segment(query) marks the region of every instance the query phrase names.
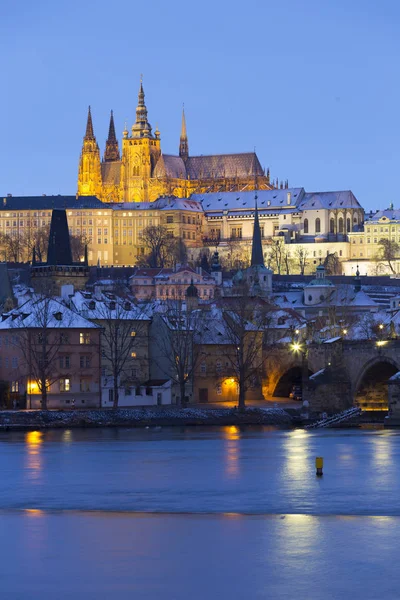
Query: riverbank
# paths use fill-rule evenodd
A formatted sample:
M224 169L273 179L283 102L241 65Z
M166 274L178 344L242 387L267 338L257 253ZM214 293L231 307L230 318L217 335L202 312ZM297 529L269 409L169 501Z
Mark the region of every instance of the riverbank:
M256 425L273 425L291 427L303 424L296 411L286 410L279 408L258 408L249 407L243 414L232 408L204 408L192 407L182 408L174 406L154 407L106 409L52 410L0 411L0 430L23 430L65 428L127 427L203 426Z

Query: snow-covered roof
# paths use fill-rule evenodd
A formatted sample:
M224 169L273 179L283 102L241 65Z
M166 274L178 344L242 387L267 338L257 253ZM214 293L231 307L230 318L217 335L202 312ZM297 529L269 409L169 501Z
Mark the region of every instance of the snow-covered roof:
M221 192L215 192L203 194L192 194L190 198L201 203L203 208L204 212L228 210L255 210L256 198L259 214L260 216L274 209L289 210L299 206L305 192L303 188L290 188L288 189L280 189L249 191Z
M305 193L301 203L298 207L302 210L333 209L362 208L355 196L350 190L345 191L317 192Z
M121 298L114 294L107 292L98 292L94 295L87 292L77 291L70 299L72 307L79 313L88 319L95 320L116 319L140 321L145 321L150 320L150 316L140 307L135 304L130 299Z
M55 328L60 329L68 328L71 329L78 329L97 328L98 326L90 321L86 318L76 313L59 301L55 299L43 299L35 297L29 300L18 308L2 315L3 320L0 321L0 330L24 328L41 328L45 327L49 329Z

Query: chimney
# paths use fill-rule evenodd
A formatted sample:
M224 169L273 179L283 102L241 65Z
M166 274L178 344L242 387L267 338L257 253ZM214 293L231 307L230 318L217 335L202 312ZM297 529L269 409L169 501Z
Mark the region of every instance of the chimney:
M12 196L11 192L10 194L9 192L7 195L8 198L11 198Z

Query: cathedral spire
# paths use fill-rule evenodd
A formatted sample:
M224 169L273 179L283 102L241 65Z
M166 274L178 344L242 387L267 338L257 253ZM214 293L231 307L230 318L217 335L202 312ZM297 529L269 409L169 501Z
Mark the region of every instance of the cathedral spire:
M111 110L110 120L109 127L108 138L106 142L106 147L104 155L104 162L118 161L120 160L120 156L117 138L116 139L114 120L113 115L113 111Z
M184 107L183 106L182 113L182 121L180 139L179 152L179 156L184 160L188 159L189 153L188 139L187 135L186 122Z
M84 139L87 140L94 140L95 138L93 128L91 112L91 108L89 105L88 110L88 115L87 120L86 131Z
M254 227L253 234L252 247L251 266L264 266L264 262L262 246L261 232L260 228L258 212L257 201L257 193L255 199L255 208Z
M138 96L138 104L136 110L136 119L135 123L132 127L132 137L152 137L152 130L151 126L148 121L147 114L147 109L145 103L145 96L143 88L142 76L141 75L140 86Z

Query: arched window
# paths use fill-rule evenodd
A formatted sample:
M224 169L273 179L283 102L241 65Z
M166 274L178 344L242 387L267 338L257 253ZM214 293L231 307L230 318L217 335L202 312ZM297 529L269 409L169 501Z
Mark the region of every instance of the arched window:
M338 225L339 232L341 235L344 231L344 222L343 218L339 218Z
M335 223L334 218L331 218L330 221L330 233L333 234L335 233Z
M320 233L321 231L321 227L320 218L317 218L315 221L315 231L316 233Z
M351 219L349 218L347 218L346 227L347 232L350 232L351 230Z
M309 230L308 219L305 219L304 222L304 233L307 234Z

